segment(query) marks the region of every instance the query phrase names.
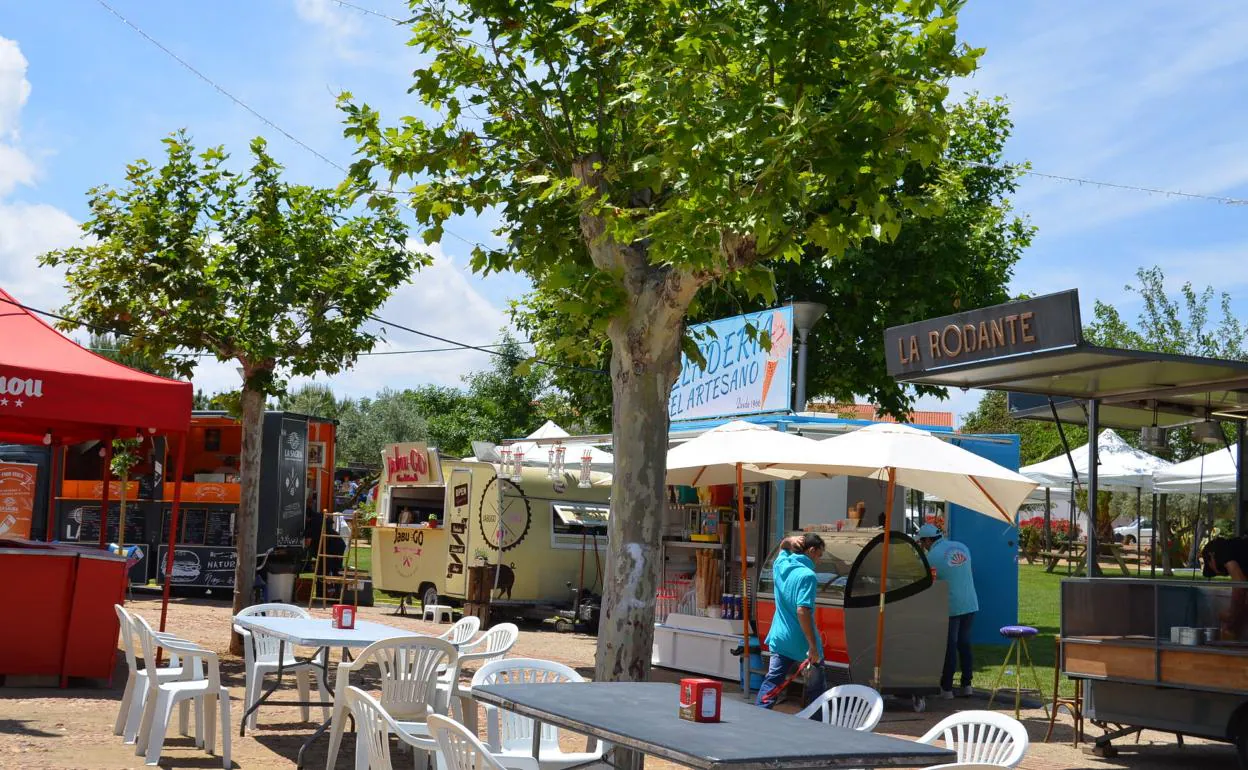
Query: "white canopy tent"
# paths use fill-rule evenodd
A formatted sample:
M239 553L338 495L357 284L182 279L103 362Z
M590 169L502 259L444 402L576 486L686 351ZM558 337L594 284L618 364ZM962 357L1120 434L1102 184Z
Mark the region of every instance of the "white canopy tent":
M1238 457L1238 446L1233 445L1228 449L1224 447L1202 456L1172 465L1160 471L1154 476L1153 491L1159 494L1187 493L1194 494L1211 494L1234 493L1236 489L1236 472Z
M1154 474L1173 465L1164 460L1132 447L1112 430L1106 429L1098 435L1098 488L1107 491L1120 491L1152 488ZM1045 461L1021 468L1019 472L1043 487L1068 490L1075 479L1072 475L1070 458L1073 458L1079 484L1086 484L1088 471L1088 448L1086 444L1071 451L1069 456L1063 454Z
M548 465L550 461L550 452L556 445L549 440L571 439L570 434L556 423L549 420L523 440L512 443L508 447L512 452L523 451L525 465L540 466ZM591 457L591 468L596 471L613 472L614 466L613 455L591 444L569 440L558 444L565 448L564 462L566 467L574 469L579 467L583 455L587 450Z

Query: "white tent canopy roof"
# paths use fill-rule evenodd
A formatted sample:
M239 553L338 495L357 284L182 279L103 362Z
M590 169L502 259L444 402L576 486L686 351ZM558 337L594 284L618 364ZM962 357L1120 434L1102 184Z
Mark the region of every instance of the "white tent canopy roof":
M1164 460L1132 447L1112 430L1106 429L1098 435L1098 487L1105 491L1144 489L1152 488L1154 475L1172 464ZM1040 485L1054 488L1069 487L1073 480L1070 459L1064 454L1042 462L1023 467L1020 472ZM1080 485L1086 485L1088 480L1088 445L1071 450L1069 457L1073 458Z
M556 445L548 443L538 444L537 440L571 438L567 431L552 421L548 421L526 437L527 441L519 441L507 446L512 452L523 451L525 455L524 462L528 465L544 466L550 463L550 451ZM559 444L565 448L564 462L566 467L574 470L579 468L582 456L588 450L591 456L591 467L596 470L613 471L614 460L612 454L588 443L570 441Z
M1158 493L1203 493L1207 494L1232 493L1236 492L1236 469L1238 457L1238 445L1232 445L1229 450L1223 447L1205 455L1172 465L1158 472L1154 477L1153 490Z

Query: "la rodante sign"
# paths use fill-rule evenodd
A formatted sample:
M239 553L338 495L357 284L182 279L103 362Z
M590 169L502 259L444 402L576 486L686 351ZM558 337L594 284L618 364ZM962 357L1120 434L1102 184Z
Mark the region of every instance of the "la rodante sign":
M1081 325L1077 290L1071 290L1026 300L1022 300L890 328L885 335L887 371L891 377L924 372L948 366L1078 345L1082 340Z

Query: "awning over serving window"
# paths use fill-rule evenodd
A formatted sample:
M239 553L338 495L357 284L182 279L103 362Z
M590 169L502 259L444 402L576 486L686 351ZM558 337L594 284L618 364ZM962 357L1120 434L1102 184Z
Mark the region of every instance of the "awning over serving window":
M556 514L565 526L606 527L609 517L609 508L604 506L597 506L570 504L554 504L553 507Z

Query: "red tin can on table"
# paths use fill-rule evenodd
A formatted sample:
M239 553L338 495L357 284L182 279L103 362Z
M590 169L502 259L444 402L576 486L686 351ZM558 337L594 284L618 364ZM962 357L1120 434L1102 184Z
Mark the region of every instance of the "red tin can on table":
M701 678L685 678L680 681L680 714L681 718L697 722L719 722L722 696L722 682Z
M353 629L355 623L356 607L352 605L337 604L332 606L332 627L342 629Z

